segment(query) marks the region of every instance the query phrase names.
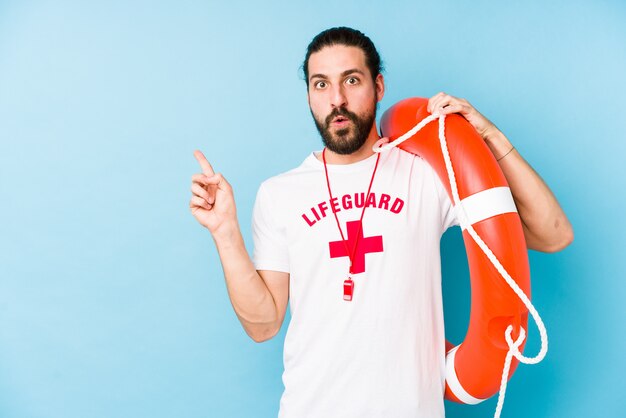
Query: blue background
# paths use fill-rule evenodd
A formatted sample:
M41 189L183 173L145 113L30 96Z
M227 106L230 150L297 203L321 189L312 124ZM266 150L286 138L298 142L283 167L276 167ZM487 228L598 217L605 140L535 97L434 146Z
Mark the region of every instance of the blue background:
M250 247L250 212L260 181L294 166L321 143L311 120L299 68L308 42L319 31L338 24L358 27L373 39L385 60L387 91L380 110L407 96L430 96L441 90L467 99L499 126L555 192L575 228L575 243L559 254L530 253L534 301L549 329L550 351L541 365L520 367L509 385L503 417L622 417L626 404L623 388L625 335L624 198L625 183L626 5L619 1L488 2L484 1L305 1L265 2L135 1L77 2L61 1L0 1L0 417L276 417L281 392L282 352L286 322L277 338L259 345L246 336L230 305L215 247L208 231L199 226L188 210L190 176L200 170L191 152L199 147L234 186L242 230ZM469 288L463 244L457 227L443 237L444 289L448 337L457 343L463 339L469 310ZM493 414L495 398L475 407L446 404L448 417L485 417ZM536 328L532 327L527 354L538 352Z

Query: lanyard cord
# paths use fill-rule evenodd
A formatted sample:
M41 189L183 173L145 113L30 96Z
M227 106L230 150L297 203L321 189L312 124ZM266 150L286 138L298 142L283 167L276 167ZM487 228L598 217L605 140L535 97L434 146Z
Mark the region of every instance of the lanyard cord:
M359 222L359 229L357 232L353 249L350 252L341 227L336 212L331 204L331 208L335 218L345 248L350 260L349 274L353 274L352 268L353 266L353 262L362 228L362 220L367 206L367 202L369 198L370 192L377 169L380 158L380 153L378 153L377 159L368 188L367 194L364 200L362 213ZM331 202L333 200L325 155L326 148L324 148L322 154L329 195Z

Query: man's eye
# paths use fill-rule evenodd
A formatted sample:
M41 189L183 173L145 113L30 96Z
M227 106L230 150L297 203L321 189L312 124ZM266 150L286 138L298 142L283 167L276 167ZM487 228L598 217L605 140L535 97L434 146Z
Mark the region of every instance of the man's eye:
M351 77L346 80L347 83L353 85L358 83L358 79L355 77Z
M326 87L326 82L322 81L319 81L315 83L315 87L317 88L321 88L322 89Z

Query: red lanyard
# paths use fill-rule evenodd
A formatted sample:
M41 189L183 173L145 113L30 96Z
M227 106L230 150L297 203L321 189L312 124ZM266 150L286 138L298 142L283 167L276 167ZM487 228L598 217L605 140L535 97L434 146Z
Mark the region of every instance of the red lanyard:
M359 229L356 236L354 246L351 251L350 251L341 227L335 209L332 210L344 245L350 261L349 275L347 280L344 281L344 300L351 301L352 299L354 287L354 283L352 279L354 258L358 244L359 237L361 234L363 218L376 172L380 157L380 153L378 153L377 159L368 188L367 194L365 198L359 224ZM333 200L325 155L326 148L325 147L322 153L326 178L330 200Z

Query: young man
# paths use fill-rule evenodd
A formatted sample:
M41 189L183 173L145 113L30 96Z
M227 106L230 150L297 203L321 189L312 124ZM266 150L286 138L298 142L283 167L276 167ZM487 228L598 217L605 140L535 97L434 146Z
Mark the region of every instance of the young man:
M273 337L281 327L289 299L292 317L285 340L283 381L286 388L281 399L279 416L287 418L316 417L443 417L445 355L439 245L442 233L456 221L451 203L435 172L421 159L395 148L378 155L371 150L378 137L375 120L377 106L385 91L379 55L369 38L352 28L332 28L317 35L309 45L304 64L309 105L326 149L310 154L299 167L265 181L259 189L254 211L254 263L247 254L238 224L232 190L226 180L214 171L200 151L195 153L204 173L193 175L190 208L197 220L211 231L219 253L232 305L246 332L258 343ZM571 226L551 191L497 128L466 101L441 93L429 99L429 112L460 113L476 128L497 158L511 188L522 221L528 247L541 251L559 251L574 239Z

